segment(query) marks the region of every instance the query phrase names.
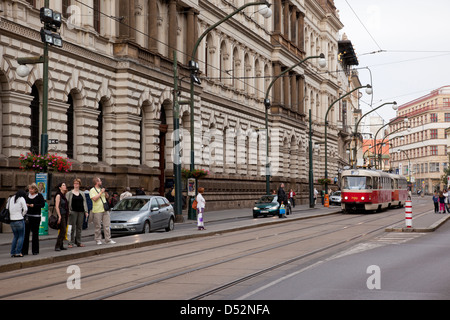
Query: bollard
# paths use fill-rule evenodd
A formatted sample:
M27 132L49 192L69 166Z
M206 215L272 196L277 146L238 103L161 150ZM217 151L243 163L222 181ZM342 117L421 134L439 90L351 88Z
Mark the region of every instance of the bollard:
M407 229L412 227L412 201L410 200L406 200L405 205L405 221Z
M324 196L324 207L329 207L329 196L330 195L326 194Z

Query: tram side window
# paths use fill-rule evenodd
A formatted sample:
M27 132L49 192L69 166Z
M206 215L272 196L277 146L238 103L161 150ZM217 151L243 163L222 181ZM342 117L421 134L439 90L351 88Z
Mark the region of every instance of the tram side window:
M373 189L379 189L379 178L377 177L373 177Z
M366 189L373 189L373 182L371 177L366 177Z

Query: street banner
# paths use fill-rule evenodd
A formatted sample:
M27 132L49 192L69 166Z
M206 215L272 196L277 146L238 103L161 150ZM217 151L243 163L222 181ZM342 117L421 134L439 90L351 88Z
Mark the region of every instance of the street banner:
M36 173L35 177L35 181L38 188L38 192L42 194L45 200L46 198L47 200L48 186L48 174L46 173ZM48 235L48 204L46 201L45 207L41 209L41 221L39 229L39 235Z

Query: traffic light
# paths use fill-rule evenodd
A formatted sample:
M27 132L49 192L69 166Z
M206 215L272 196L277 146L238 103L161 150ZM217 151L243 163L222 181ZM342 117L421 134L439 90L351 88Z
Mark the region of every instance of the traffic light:
M58 30L61 26L61 17L62 19L61 13L53 11L54 10L44 7L40 9L40 19L44 26L40 31L41 39L43 42L54 46L61 47L63 46L63 42Z

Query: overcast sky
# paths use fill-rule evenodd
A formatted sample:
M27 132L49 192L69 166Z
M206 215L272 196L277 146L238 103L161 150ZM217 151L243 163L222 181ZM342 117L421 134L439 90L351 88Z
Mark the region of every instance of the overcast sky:
M373 80L373 108L385 102L396 101L401 105L429 93L433 90L446 85L450 85L450 0L431 0L427 1L411 0L334 0L335 4L344 27L340 34L345 33L352 42L358 57L359 64L356 68L370 67ZM375 112L386 120L394 118L396 114L388 104ZM362 84L370 84L370 72L366 69L360 69L359 76ZM370 101L365 94L361 106L364 113L370 110Z

